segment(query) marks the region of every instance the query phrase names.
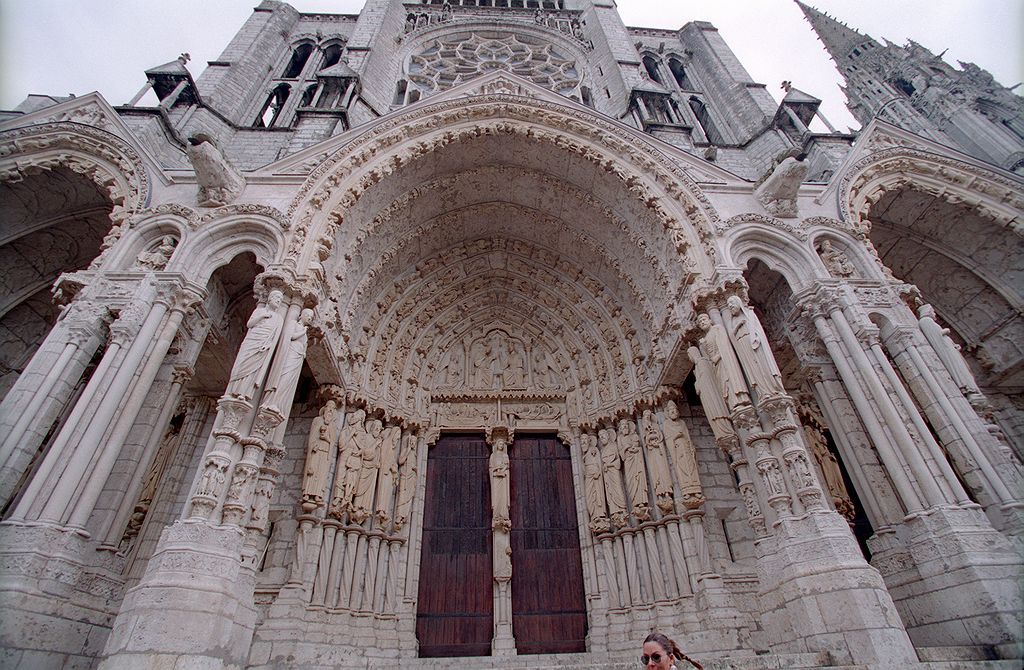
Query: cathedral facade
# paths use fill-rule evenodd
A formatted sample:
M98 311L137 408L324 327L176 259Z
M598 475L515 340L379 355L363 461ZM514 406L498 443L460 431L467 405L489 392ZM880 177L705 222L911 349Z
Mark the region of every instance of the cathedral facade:
M652 629L666 633L709 668L1011 668L1021 657L1024 509L1024 102L973 63L954 68L919 45L883 44L802 3L800 7L844 76L851 110L863 126L855 135L835 131L818 113L820 100L789 85L780 105L745 71L711 23L691 21L678 30L626 27L609 0L367 0L359 15L304 14L281 2L263 0L221 55L193 79L186 56L146 71L147 85L130 104L114 108L98 94L69 98L34 96L0 118L3 291L0 295L0 657L7 668L118 668L627 667Z

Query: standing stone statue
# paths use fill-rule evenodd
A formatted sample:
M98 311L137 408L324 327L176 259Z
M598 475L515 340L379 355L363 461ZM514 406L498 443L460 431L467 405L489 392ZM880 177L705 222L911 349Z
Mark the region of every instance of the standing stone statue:
M582 433L580 438L583 450L584 470L584 485L585 499L592 532L597 533L607 532L610 530L604 496L605 490L602 470L603 466L596 436L591 433Z
M283 347L278 356L282 356L280 367L277 371L276 379L270 379L264 398L263 404L275 407L279 410L285 410L291 403L305 357L308 341L308 327L311 323L313 318L313 311L309 309L303 309L296 320L287 326Z
M260 386L270 364L272 354L280 334L283 318L279 312L283 299L283 294L276 289L269 293L266 305L261 305L256 308L247 323L248 330L237 354L225 394L241 398L251 399Z
M735 438L735 432L729 416L729 411L716 377L713 365L701 352L698 347L689 347L688 352L689 358L694 364L695 387L700 397L702 406L716 440L721 444L723 440Z
M399 477L399 489L395 512L394 522L395 530L399 531L408 521L417 481L417 436L408 433L403 437L402 446L398 457Z
M303 484L303 501L319 507L323 502L330 466L330 456L335 443L337 410L336 403L332 400L328 400L312 423L307 443L307 450Z
M768 397L785 393L781 376L774 361L764 332L756 316L744 307L742 300L734 295L728 298L727 302L732 319L732 338L736 353L751 385L760 398Z
M854 506L847 490L837 461L834 455L828 447L825 437L816 426L804 424L802 427L806 440L817 463L827 489L837 511L852 522L854 515Z
M382 440L383 425L379 419L372 419L366 423L366 432L360 435L359 452L361 464L353 505L350 516L357 523L361 523L369 518L374 496L380 465L380 447Z
M374 511L379 524L383 527L390 521L391 507L398 470L397 458L399 445L401 438L401 428L397 426L390 426L384 430L380 451L380 471L377 486L377 500Z
M664 431L666 441L672 454L675 473L681 492L683 505L689 509L695 509L704 503L704 497L699 477L695 449L685 424L680 418L678 408L675 402L670 400L665 404L665 414Z
M739 362L736 357L724 326L720 324L713 324L708 314L700 314L697 320L698 327L707 332L702 341L702 348L706 356L713 366L725 400L730 410L750 404L749 394L746 388Z
M645 521L650 518L648 494L643 455L635 423L630 419L623 419L619 421L618 446L626 474L625 479L626 488L632 508L632 512L638 520Z
M656 504L663 513L668 514L674 512L673 491L673 486L665 451L665 442L661 429L658 425L653 413L650 409L645 409L643 413L643 441L647 454L647 462L656 498Z
M621 467L621 459L619 454L616 435L614 429L606 428L600 430L598 434L602 457L603 477L610 518L618 527L625 527L628 515L626 500L620 473Z
M918 311L920 329L953 380L968 399L982 395L972 373L961 353L960 347L949 337L949 329L943 328L936 322L934 308L930 305L922 305Z
M509 530L511 526L510 517L509 457L507 451L507 440L502 436L495 436L493 450L489 460L492 512L492 528L497 529Z
M444 386L450 387L459 384L463 378L465 364L463 347L461 342L457 342L449 352L447 356L446 364L442 369L443 375L441 375L440 383Z
M330 513L336 518L340 518L346 512L351 511L352 506L362 465L360 450L365 434L365 410L358 409L349 413L338 444L338 457L336 469L335 482Z

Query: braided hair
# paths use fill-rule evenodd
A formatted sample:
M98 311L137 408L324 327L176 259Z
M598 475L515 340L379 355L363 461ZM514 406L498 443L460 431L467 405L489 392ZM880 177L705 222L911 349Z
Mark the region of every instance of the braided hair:
M645 638L644 643L653 642L659 645L668 653L675 658L689 663L698 670L703 670L703 666L698 662L688 657L678 646L674 641L661 633L653 632Z

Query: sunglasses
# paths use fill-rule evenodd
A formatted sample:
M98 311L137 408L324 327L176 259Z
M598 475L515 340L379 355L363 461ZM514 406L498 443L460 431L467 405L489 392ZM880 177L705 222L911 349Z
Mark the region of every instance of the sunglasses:
M656 663L660 663L663 657L660 653L654 653L650 655L643 654L640 658L642 665L647 665L651 661Z

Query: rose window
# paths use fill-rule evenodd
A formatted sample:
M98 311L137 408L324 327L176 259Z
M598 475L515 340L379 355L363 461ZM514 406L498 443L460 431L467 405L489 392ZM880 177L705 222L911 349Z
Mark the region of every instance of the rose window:
M567 96L577 94L582 79L574 62L550 44L533 43L516 36L497 38L474 35L450 40L439 39L422 52L411 57L408 72L408 80L424 94L440 91L495 70L504 70L528 79L539 85Z

